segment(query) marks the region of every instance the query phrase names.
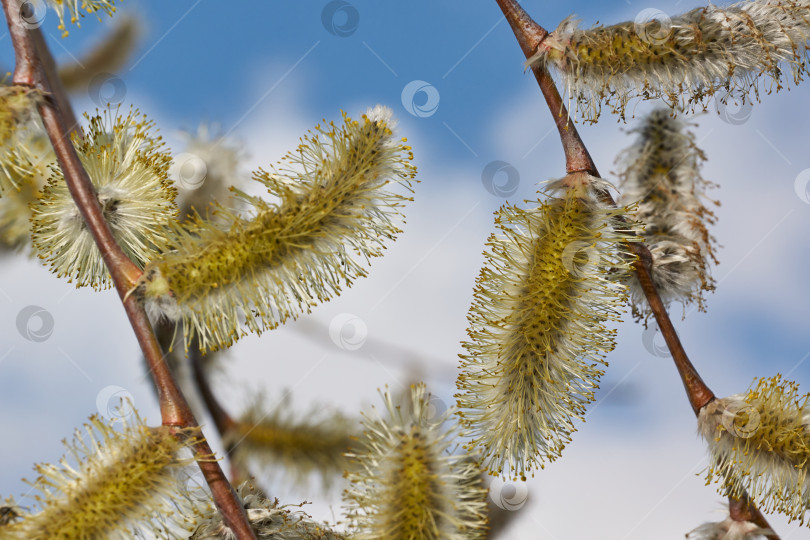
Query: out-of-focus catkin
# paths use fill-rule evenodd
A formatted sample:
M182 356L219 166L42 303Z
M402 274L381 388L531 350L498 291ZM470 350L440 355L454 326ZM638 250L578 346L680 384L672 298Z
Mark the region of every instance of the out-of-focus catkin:
M627 273L631 259L624 243L630 237L615 230L615 218L625 210L605 209L598 204L588 188L571 189L525 210L508 204L495 213L498 232L489 238L486 262L478 278L469 315L469 341L463 344L467 354L462 354L457 396L463 430L473 438L470 447L482 448L484 466L493 474L508 474L525 479L528 472L559 456L575 430L574 418L583 419L587 403L593 401L605 355L615 347L614 331L604 326L607 320L617 320L626 296L626 287L618 282L617 275ZM605 186L598 178L588 179L592 186Z
M482 486L479 469L468 455L454 453L452 446L457 434L457 426L445 426L453 408L438 414L431 407L431 398L423 384L411 386L410 396L396 404L388 392L382 394L386 410L376 417L366 416L364 434L359 438L358 449L349 455L353 462L347 474L350 483L344 494L353 538L359 540L375 540L383 538L394 540L429 539L466 540L486 537L486 491Z
M400 230L395 223L402 217L399 209L411 198L400 192L410 192L415 173L410 148L394 138L391 110L377 105L358 122L344 115L344 126L338 127L331 123L304 137L296 150L282 159L288 166L253 174L276 199L271 202L236 191L250 209L249 215L241 215L217 204L209 221L199 216L175 228L171 249L147 267L137 290L153 314L183 321L186 344L198 335L201 349L208 350L227 347L244 334L240 320L251 331L259 333L286 321L339 294L343 286L350 286L355 278L365 276L368 259L381 255L387 240L393 240Z
M716 93L721 100L750 99L750 94L759 95L758 80L763 74L771 79L765 90L778 89L791 77L796 85L807 72L807 43L810 36L810 3L806 0L755 0L739 2L723 7L708 5L671 18L638 22L625 22L611 26L581 30L573 17L566 18L542 43L528 63L541 62L555 69L562 79L565 91L585 120L594 122L599 117L602 103L623 116L628 102L635 98L645 99L662 98L672 107L679 105L685 108L704 107Z
M723 494L738 498L746 492L763 512L778 511L805 524L806 514L810 501L810 394L798 396L798 384L776 377L756 380L747 393L713 400L700 410L698 422L699 431L709 444L710 464L706 482L714 480L720 484L718 490Z
M700 310L704 309L704 292L715 290L709 268L711 262L715 262L716 241L707 228L715 222L715 215L703 202L713 203L705 195L706 190L715 186L701 177L700 168L705 156L695 143L695 138L684 121L672 117L668 109L656 109L646 116L632 132L638 133L636 142L620 155L620 179L621 203L626 204L637 203L636 219L645 227L641 234L652 255L652 279L665 305L678 300L685 306L695 302ZM635 273L630 281L633 312L639 318L649 318L651 312Z

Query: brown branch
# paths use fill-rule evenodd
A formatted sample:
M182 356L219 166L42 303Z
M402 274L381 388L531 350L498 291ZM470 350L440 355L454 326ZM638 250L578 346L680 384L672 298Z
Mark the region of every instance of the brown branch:
M689 359L652 279L652 257L647 247L642 242L628 242L628 246L637 257L634 268L640 284L661 332L664 337L682 381L694 413L698 415L703 406L715 399L714 393L707 386ZM531 67L558 129L566 159L566 170L574 179L584 173L599 177L598 171L584 143L569 116L558 90L545 65L538 64ZM535 54L548 32L531 18L516 0L496 0L510 25L527 60ZM764 528L771 529L765 518L746 494L743 500L729 505L733 520L736 514ZM608 191L602 191L598 194L604 204L615 207L615 202ZM767 537L771 540L780 540L776 534Z
M628 242L630 248L638 258L634 265L637 276L681 377L693 410L696 415L703 406L714 398L714 394L705 384L689 359L683 347L651 277L651 256L648 249L641 242ZM532 69L558 128L566 158L567 173L576 173L583 172L598 177L599 173L575 126L568 120L568 112L556 87L547 69L542 65L533 65ZM510 24L526 58L531 57L548 34L546 30L532 20L516 0L496 0ZM610 194L605 191L600 193L603 203L616 207L615 202Z
M729 496L729 513L732 520L740 522L751 522L762 528L766 529L773 530L763 515L750 499L746 492L739 500ZM780 540L780 538L775 532L766 536L767 540Z
M136 283L141 271L121 250L104 218L93 186L71 142L69 130L58 106L59 99L53 97L53 92L61 93L58 78L50 82L40 61L33 34L22 24L21 15L23 7L22 0L2 0L14 47L16 62L13 83L32 87L42 92L45 97L38 104L38 109L70 192L96 242L103 259L111 275L135 334L149 365L158 393L163 424L183 428L197 428L198 424L170 372L143 307L134 296L126 297L127 293ZM195 445L199 466L211 489L215 503L222 514L224 522L230 527L239 539L255 539L244 509L217 461L211 461L212 450L204 439Z

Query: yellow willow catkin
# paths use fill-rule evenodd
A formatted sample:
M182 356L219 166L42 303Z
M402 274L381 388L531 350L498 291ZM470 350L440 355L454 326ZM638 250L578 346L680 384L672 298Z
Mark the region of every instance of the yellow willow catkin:
M74 138L78 155L96 190L102 213L119 245L131 260L141 267L166 248L168 241L168 227L176 219L175 189L167 177L171 156L165 149L161 138L153 135L154 124L136 110L130 110L126 117L117 110L108 109L90 118L88 131L82 139ZM38 201L32 205L32 242L39 255L57 275L66 277L78 287L87 286L102 288L111 286L111 279L94 239L71 195L61 170L55 169Z
M430 406L430 395L423 384L411 386L411 393L401 404L395 404L388 392L382 393L385 409L378 417L366 417L364 434L359 438L358 449L349 455L353 462L346 475L350 483L344 494L352 538L358 540L414 540L466 540L486 537L486 490L482 487L480 471L468 455L454 453L452 445L458 434L457 426L444 426L454 409L435 415Z
M807 43L810 36L810 2L806 0L755 0L735 3L725 7L711 5L658 21L626 22L611 26L580 30L572 16L566 19L547 37L529 63L541 62L555 69L560 75L569 98L576 101L576 107L586 121L596 121L604 104L623 117L628 102L634 98L646 99L663 98L672 108L678 104L685 108L705 107L709 98L718 93L721 101L746 98L751 91L758 97L758 78L763 75L771 77L768 91L781 88L790 73L796 85L807 72Z
M708 443L710 454L710 464L707 476L707 483L713 480L719 483L718 491L738 498L747 492L758 507L765 512L778 511L804 524L810 499L810 394L799 396L797 383L784 380L778 375L772 378L755 380L755 385L746 393L713 400L701 409L698 420L698 430Z
M287 397L271 408L267 404L267 400L260 396L224 436L225 444L232 447L228 457L242 467L249 462L260 464L273 478L283 472L286 478L285 484L301 485L307 483L313 473L318 473L325 488L330 487L334 479L344 472L346 464L344 454L352 445L355 422L339 413L325 413L325 408L315 409L297 419L292 402Z
M190 497L186 481L194 459L188 448L200 436L194 431L172 433L167 427L150 428L136 415L134 421L126 422L118 429L94 416L85 425L85 434L77 429L73 443L65 443L69 454L61 459L58 464L39 464L34 467L40 476L30 485L39 493L34 496L36 508L30 512L18 511L19 516L0 528L0 537L4 540L103 539L126 540L134 537L151 538L187 538L209 506L204 497Z
M102 20L98 13L103 12L110 16L116 11L115 0L45 0L48 5L57 13L60 23L58 27L62 32L62 38L67 37L69 33L65 25L65 10L71 23L80 26L78 20L86 14L96 14L99 20ZM32 8L33 13L26 13L22 14L23 20L32 24L36 23L38 17L44 16L44 14L37 13L37 7ZM29 2L30 7L37 3Z
M603 209L584 188L577 188L525 210L508 204L495 213L498 232L489 238L485 264L477 280L473 303L468 316L470 341L463 343L466 353L461 355L461 372L458 378L460 422L466 434L473 438L469 446L482 448L483 464L492 474L505 475L504 468L520 479L533 469L559 457L574 430L574 418L583 419L586 405L592 401L605 364L604 356L615 347L614 332L605 326L605 321L617 319L626 297L626 287L616 281L628 269L631 258L624 247L626 236L615 231L611 222L625 211ZM604 182L591 177L592 185L604 187Z
M700 310L705 310L703 292L714 290L714 280L709 271L710 261L718 262L715 257L716 241L707 228L716 222L715 216L704 204L706 188L715 187L701 176L700 167L705 157L694 141L694 136L683 121L672 117L669 109L656 109L643 118L639 126L631 131L638 134L637 141L620 155L620 187L622 204L638 203L635 218L646 227L641 234L652 255L652 279L664 303L679 301L685 306L695 302ZM635 273L630 281L632 311L638 318L649 318L651 312Z
M43 132L36 108L37 101L41 99L41 95L39 91L25 87L0 85L0 197L4 197L9 193L14 197L14 192L20 190L24 183L24 180L40 162L37 153L29 151L28 146L31 137Z
M283 158L290 167L257 172L253 176L278 200L271 202L236 191L250 209L249 215L239 215L217 204L209 221L197 215L191 222L175 226L171 249L148 265L136 290L152 314L182 321L187 346L196 335L203 351L227 347L244 334L240 320L251 331L259 333L286 321L339 294L343 286L350 286L355 278L365 276L368 259L382 255L386 240L393 240L400 230L394 223L402 217L399 209L412 198L397 193L397 188L410 192L415 172L409 147L394 139L390 108L376 106L356 122L344 114L344 126L338 127L331 123L304 137L296 151Z

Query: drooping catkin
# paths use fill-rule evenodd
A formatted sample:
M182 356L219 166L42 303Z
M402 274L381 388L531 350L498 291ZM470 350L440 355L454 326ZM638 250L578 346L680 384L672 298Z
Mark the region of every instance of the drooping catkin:
M245 508L249 522L258 539L277 540L344 540L348 538L325 524L316 522L302 511L292 509L294 505L280 505L277 499L273 501L263 496L254 486L246 482L238 487L237 492ZM236 540L236 534L223 522L221 514L213 507L188 540Z
M150 428L136 414L134 420L126 421L118 429L93 415L84 427L84 433L77 429L72 443L65 443L69 453L56 464L39 464L34 467L40 476L30 485L38 492L35 496L35 508L29 512L18 511L18 516L0 528L0 538L6 540L85 539L98 538L127 540L134 537L153 538L187 538L209 506L203 497L189 497L186 481L194 459L188 447L201 437L198 431L182 431L173 434L167 427Z
M122 249L133 262L141 267L166 248L168 241L168 226L176 219L175 190L168 178L168 169L171 159L160 138L150 134L155 125L135 110L124 116L108 108L103 114L92 117L85 138L73 140L80 159L96 189L103 215ZM79 287L88 285L97 288L110 287L111 279L93 238L69 192L62 172L57 169L47 182L41 198L32 206L32 239L34 247L57 275L66 276Z
M282 159L290 165L269 171L260 170L253 176L278 200L271 202L235 191L251 210L246 217L217 204L210 220L197 216L189 223L175 227L171 249L148 266L136 291L145 298L147 307L154 314L182 321L187 346L198 335L202 351L227 347L244 334L240 320L251 331L260 333L310 310L312 306L338 295L343 286L350 286L356 278L365 276L369 258L382 255L386 240L393 240L400 230L395 224L401 217L400 208L411 199L397 191L410 192L415 173L410 148L393 139L391 110L377 105L356 122L344 114L344 126L338 127L331 123L304 137L296 151Z
M469 446L482 448L484 466L492 474L503 475L506 468L516 477L525 478L528 472L560 456L575 429L574 418L583 419L587 403L592 403L605 362L604 356L615 347L614 331L604 325L609 320L617 320L627 289L614 277L628 269L630 258L623 242L629 237L616 231L613 220L624 211L602 208L585 188L567 191L526 210L507 204L496 213L497 233L489 237L485 264L477 280L469 316L468 342L462 343L467 353L461 355L461 372L458 378L460 421L465 433L473 438ZM597 178L590 178L592 185L604 185Z
M703 292L714 290L714 281L709 270L710 262L717 262L715 255L716 241L707 228L715 223L715 215L703 202L708 200L704 192L714 186L700 175L700 168L705 156L695 143L695 138L684 121L672 117L668 109L656 109L641 121L640 125L631 131L638 134L637 141L620 155L621 200L623 204L637 203L636 219L645 226L642 236L652 255L652 279L665 305L677 300L685 306L695 302L700 310L705 310ZM647 318L652 314L635 273L630 281L632 312L639 318Z
M778 511L804 524L810 499L810 394L798 395L798 384L777 377L757 379L747 393L713 400L701 409L698 420L698 430L708 443L710 455L707 483L713 480L719 483L718 491L738 499L745 491L763 512Z
M224 436L224 445L231 447L230 456L231 461L244 468L247 463L258 463L271 479L284 474L286 484L302 485L307 484L314 472L319 476L324 487L328 489L336 477L340 476L346 467L345 454L353 444L354 426L356 422L339 413L326 413L312 410L298 418L289 399L285 398L273 406L267 405L267 399L260 396Z
M807 72L807 49L810 36L810 14L807 0L754 0L735 3L725 7L710 5L661 21L625 22L611 26L580 30L574 17L568 17L546 38L529 62L541 62L555 69L563 80L564 89L586 121L597 121L603 103L623 118L627 104L633 99L664 99L670 107L705 108L709 99L719 93L719 99L750 99L751 92L758 98L758 78L768 76L771 81L765 90L780 89L791 77L796 85Z
M344 494L352 537L357 540L375 540L383 538L391 540L427 539L467 540L486 537L486 490L482 487L480 470L468 455L453 453L452 443L457 436L457 426L445 426L454 409L436 415L430 406L430 395L423 384L411 386L410 396L397 405L388 392L382 393L385 410L375 417L366 416L364 433L358 441L358 449L349 455L353 462L346 474L350 483Z

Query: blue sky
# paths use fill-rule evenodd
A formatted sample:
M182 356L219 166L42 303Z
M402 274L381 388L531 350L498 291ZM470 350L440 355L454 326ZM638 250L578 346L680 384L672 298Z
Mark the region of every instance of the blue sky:
M317 402L353 414L379 401L375 390L387 384L395 389L421 375L441 399L452 404L456 360L486 237L492 230L492 214L506 199L486 189L481 176L487 165L499 159L514 168L519 180L509 202L534 198L538 183L564 174L561 147L532 75L523 71L523 57L495 2L355 1L342 5L324 25L326 1L231 3L200 1L122 3L121 12L137 14L146 30L129 66L116 75L124 86L123 105L135 105L156 121L172 147L182 152L176 130L214 121L247 151L243 171L274 162L322 118L338 119L341 108L354 116L378 102L392 107L414 149L420 180L402 237L372 267L370 276L302 321L268 334L244 338L229 353L221 379L222 398L236 413L248 388L263 388L276 399L287 389L302 412ZM709 156L703 175L722 186L712 194L722 201L714 231L720 245L717 292L708 298L708 313L689 312L683 321L679 304L671 312L694 363L719 396L745 391L753 378L781 372L810 391L808 280L810 209L803 172L810 168L804 122L810 113L807 85L765 97L736 125L724 121L712 110L695 118L697 142ZM565 454L528 484L529 499L510 532L509 538L677 538L715 515L722 499L698 477L705 451L671 361L647 350L643 328L628 321L620 326L619 341L596 403ZM60 442L118 388L125 390L152 423L160 422L155 401L143 374L136 345L114 293L74 289L31 260L4 258L0 273L4 301L0 329L0 433L5 434L0 449L0 495L24 495L32 463L56 460L62 453ZM573 11L588 25L632 20L646 7L672 15L702 5L696 2L526 2L527 10L550 29ZM615 155L633 140L607 112L597 125L579 128L601 172L610 178ZM62 41L51 13L42 26L59 61L79 57L113 21L87 18ZM15 324L18 313L28 305L42 306L54 319L53 335L42 343L23 339ZM329 340L328 326L348 312L362 322L366 345L356 350L341 349ZM284 492L289 502L315 500L311 513L324 520L339 512L339 493ZM778 518L772 521L784 538L802 538L804 532ZM77 93L74 100L81 111L97 107L91 93ZM7 34L0 42L2 65L13 65ZM639 115L651 107L644 103L635 110Z

